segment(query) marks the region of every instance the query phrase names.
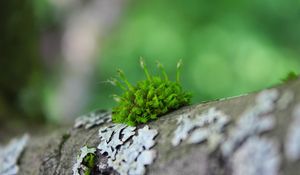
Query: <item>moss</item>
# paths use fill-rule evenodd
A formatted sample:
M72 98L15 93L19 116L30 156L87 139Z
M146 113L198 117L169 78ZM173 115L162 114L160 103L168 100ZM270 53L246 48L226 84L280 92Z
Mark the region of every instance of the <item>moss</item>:
M283 83L293 80L297 79L299 76L300 75L296 73L293 71L289 71L291 72L287 73L287 75L283 78L281 80Z
M68 137L72 136L68 133L64 133L62 136L63 143L64 142L68 139L70 138Z
M59 149L60 153L61 151L63 147L63 146L68 139L69 139L71 135L69 133L65 133L61 136L61 140L59 145Z
M89 175L94 174L96 166L95 166L97 159L95 152L96 152L96 148L91 147L90 149L88 146L85 146L80 149L81 150L81 154L77 156L77 160L75 164L74 164L72 168L73 174L74 175L80 175L84 174L85 175Z
M116 123L123 123L132 126L143 123L146 123L151 120L154 120L163 115L169 112L179 108L186 105L190 105L191 94L183 90L179 80L180 74L181 60L177 65L176 81L170 81L162 65L159 62L157 65L161 72L161 76L153 76L149 73L147 68L142 58L140 62L146 76L146 80L142 80L138 82L135 86L130 84L122 71L118 69L118 74L121 81L114 79L110 80L111 84L118 86L124 90L123 94L120 96L114 95L115 99L118 103L118 105L112 109L112 121Z
M88 153L84 158L82 163L84 164L82 165L85 165L87 169L85 170L84 175L91 175L93 169L95 165L96 159L96 155L92 153Z

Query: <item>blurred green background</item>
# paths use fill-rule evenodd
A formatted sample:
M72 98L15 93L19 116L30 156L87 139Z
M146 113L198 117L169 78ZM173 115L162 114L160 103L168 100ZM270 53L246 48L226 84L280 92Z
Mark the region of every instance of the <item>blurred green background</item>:
M176 64L179 59L183 60L183 64L181 80L184 88L193 92L193 103L242 94L254 91L280 83L280 79L290 71L299 72L300 58L300 1L268 0L257 0L249 1L227 0L220 1L216 0L154 0L150 1L142 0L90 0L86 1L74 0L21 0L0 1L0 117L1 127L8 127L4 121L15 119L19 120L49 122L70 122L75 117L97 108L110 108L115 104L110 95L121 91L103 82L109 78L115 76L117 67L123 69L129 80L133 83L145 77L139 67L139 56L143 57L153 73L156 73L155 62L157 60L164 64L168 74L175 78Z

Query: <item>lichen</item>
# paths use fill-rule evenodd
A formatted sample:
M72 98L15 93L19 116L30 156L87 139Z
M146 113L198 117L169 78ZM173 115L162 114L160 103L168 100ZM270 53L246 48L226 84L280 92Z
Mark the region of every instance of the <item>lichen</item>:
M178 125L174 133L174 135L172 141L172 145L175 146L179 145L181 141L186 139L188 136L188 132L194 128L196 126L192 119L188 118L190 117L190 114L184 114L180 116L177 121L177 125Z
M227 157L233 153L237 147L243 143L248 137L257 135L270 130L274 127L276 122L274 117L269 113L274 110L275 106L275 102L279 95L277 89L267 90L262 92L257 96L256 100L256 104L252 107L246 110L240 117L235 126L231 131L226 141L222 144L221 148L223 156Z
M277 89L267 89L269 90L265 90L258 94L258 96L256 98L256 106L253 108L256 108L258 113L263 114L265 114L274 110L275 109L275 105L274 104L278 98L279 97L279 93Z
M285 152L286 158L290 161L295 161L300 160L300 104L298 104L295 108L293 112L292 121L288 129L288 131L285 143Z
M111 121L111 112L109 111L102 110L98 110L93 112L92 112L86 115L81 116L77 118L76 117L74 128L78 128L84 126L85 129L88 129L102 124L107 123Z
M136 128L137 127L133 127L127 126L123 124L113 124L112 126L105 128L103 128L99 129L100 144L96 147L99 149L102 154L107 153L109 158L115 159L115 156L117 152L117 147L121 145L126 141L132 136L136 133L134 132Z
M119 78L123 81L126 86L122 85L122 83L116 79L108 81L124 90L123 94L120 96L115 95L115 98L118 103L118 105L112 109L112 118L113 122L118 123L123 123L132 126L139 124L143 124L149 121L154 120L163 115L169 112L190 104L191 95L183 90L181 85L179 81L179 69L181 66L181 62L178 63L177 68L177 80L174 82L170 81L162 65L158 63L158 68L161 69L162 76L154 76L150 75L146 66L141 58L141 66L144 70L147 79L138 82L136 86L131 85L121 70L118 71L119 75Z
M172 141L172 145L174 146L178 146L182 141L187 139L187 143L192 144L200 143L207 140L208 142L209 148L213 149L217 147L221 141L221 137L223 130L227 123L229 123L230 119L230 118L221 111L217 110L214 108L210 108L209 110L199 115L195 115L193 119L192 117L188 115L184 115L179 118L177 122L178 126L175 131L174 134Z
M86 146L85 146L80 149L81 151L80 155L78 156L77 157L76 163L74 164L72 169L73 173L73 175L89 175L91 172L92 167L95 160L94 161L95 156L96 148L89 148Z
M19 157L23 151L26 146L29 137L26 133L25 135L18 139L14 139L10 141L8 145L4 146L0 146L0 174L3 175L13 175L18 174L19 168L17 164Z
M107 164L114 169L121 175L142 175L146 172L145 165L150 165L154 160L156 155L156 151L151 149L155 144L154 138L159 133L153 129L149 129L149 126L145 126L137 131L137 135L135 135L135 127L132 127L121 124L117 124L98 131L101 141L97 148L99 149L102 154L107 156L108 160Z
M223 101L232 99L245 96L250 95L247 93L243 93L245 94L241 94L234 96L226 97L218 99L218 101Z
M250 138L238 149L236 151L233 155L232 162L231 160L232 166L233 175L278 175L280 167L281 160L279 151L279 147L278 143L269 139L265 138L260 138L255 136Z

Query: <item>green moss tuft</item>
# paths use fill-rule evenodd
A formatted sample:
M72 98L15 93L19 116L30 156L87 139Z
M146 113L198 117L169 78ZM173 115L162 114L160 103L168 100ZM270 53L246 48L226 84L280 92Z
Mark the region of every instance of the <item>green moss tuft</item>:
M283 78L281 80L283 83L293 80L297 79L299 76L298 74L293 71L289 71L291 72L287 73L287 75Z
M84 175L91 175L92 169L94 168L96 159L96 155L91 153L90 153L86 155L83 160L82 164L86 166L87 167L85 171L84 170Z
M115 79L110 80L109 82L123 89L124 93L120 96L114 95L114 99L118 102L118 105L112 109L112 121L116 123L123 123L132 126L139 124L146 123L151 120L154 120L163 115L169 112L179 108L186 105L190 105L191 94L182 90L179 80L180 75L179 71L181 66L181 61L178 62L177 67L176 82L170 81L163 67L160 63L156 64L161 71L162 75L160 76L154 76L150 75L146 66L142 58L140 62L145 74L147 79L140 81L134 86L129 83L124 74L121 70L118 70L119 77L123 83Z

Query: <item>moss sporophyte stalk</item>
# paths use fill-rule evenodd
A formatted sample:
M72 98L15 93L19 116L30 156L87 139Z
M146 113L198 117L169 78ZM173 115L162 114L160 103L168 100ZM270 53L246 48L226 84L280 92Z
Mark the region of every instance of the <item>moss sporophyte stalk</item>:
M162 64L158 63L157 64L158 69L161 71L161 75L157 76L154 76L149 73L147 68L143 60L141 58L140 62L141 66L145 73L147 79L139 81L136 85L130 84L122 71L118 69L118 74L119 80L114 78L114 79L109 80L110 83L121 88L124 91L122 95L114 95L114 99L117 101L118 105L112 109L112 121L116 123L123 123L132 126L139 124L146 123L149 121L154 120L163 115L169 112L179 108L190 104L191 96L189 92L184 91L179 81L180 77L181 59L177 64L176 81L170 81L166 73Z

